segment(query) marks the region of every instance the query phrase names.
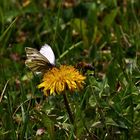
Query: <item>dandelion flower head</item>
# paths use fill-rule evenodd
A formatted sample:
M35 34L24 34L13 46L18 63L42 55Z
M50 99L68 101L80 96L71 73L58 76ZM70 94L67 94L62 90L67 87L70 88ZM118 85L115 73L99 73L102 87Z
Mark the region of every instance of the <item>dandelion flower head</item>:
M61 65L60 68L57 68L55 67L45 73L43 77L42 83L38 85L38 88L43 88L43 91L46 96L50 95L54 95L63 93L63 91L67 90L67 89L71 91L75 91L73 90L77 89L79 90L83 88L84 81L86 77L80 74L78 70L77 70L72 66Z

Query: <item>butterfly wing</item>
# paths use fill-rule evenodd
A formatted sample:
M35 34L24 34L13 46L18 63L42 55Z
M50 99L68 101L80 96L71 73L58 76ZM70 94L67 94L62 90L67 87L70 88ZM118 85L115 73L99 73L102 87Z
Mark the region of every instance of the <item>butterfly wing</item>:
M52 49L51 48L48 44L45 44L45 45L41 47L40 52L40 53L46 57L49 61L50 63L55 65L55 56Z
M27 59L25 62L26 66L29 67L32 71L37 72L43 72L47 70L54 65L50 63L49 60L36 49L28 47L25 48Z

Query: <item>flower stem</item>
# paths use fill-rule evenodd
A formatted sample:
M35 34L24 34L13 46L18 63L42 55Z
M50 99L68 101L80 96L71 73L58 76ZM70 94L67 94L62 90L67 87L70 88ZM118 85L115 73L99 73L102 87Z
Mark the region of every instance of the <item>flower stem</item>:
M72 124L74 123L74 120L72 112L70 107L69 104L66 94L64 93L63 95L65 106L69 115L69 118Z

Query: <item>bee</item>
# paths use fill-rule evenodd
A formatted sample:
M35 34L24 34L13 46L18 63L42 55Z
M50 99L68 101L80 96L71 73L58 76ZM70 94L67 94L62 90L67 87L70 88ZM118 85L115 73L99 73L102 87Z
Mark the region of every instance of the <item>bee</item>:
M96 69L92 66L93 65L82 61L83 62L79 62L77 65L76 63L76 68L82 71L83 73L84 74L85 74L89 71L91 71L90 74L90 76L92 71L92 76L93 74L93 73L95 70Z
M51 68L55 66L55 56L53 51L49 45L45 44L45 45L41 47L40 51L36 50L38 49L27 47L25 48L27 59L25 62L26 66L30 68L33 72L37 73L41 73L39 72L43 73Z

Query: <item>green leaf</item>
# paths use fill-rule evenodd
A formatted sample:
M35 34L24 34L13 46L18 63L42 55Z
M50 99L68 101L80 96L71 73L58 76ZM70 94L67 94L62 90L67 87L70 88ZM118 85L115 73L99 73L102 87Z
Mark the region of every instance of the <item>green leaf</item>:
M114 21L117 14L119 10L119 8L117 8L113 9L108 15L107 14L103 21L103 25L109 28L112 24Z
M119 73L120 75L120 70L116 61L116 60L113 59L110 64L108 68L107 74L108 82L108 83L110 87L110 89L114 91L116 87L118 81Z
M90 106L95 107L96 105L96 101L94 96L92 94L89 99L89 102Z

